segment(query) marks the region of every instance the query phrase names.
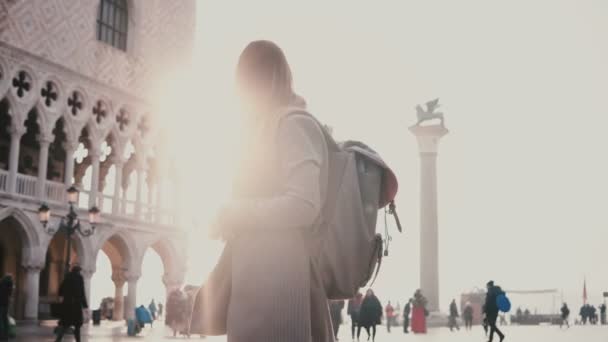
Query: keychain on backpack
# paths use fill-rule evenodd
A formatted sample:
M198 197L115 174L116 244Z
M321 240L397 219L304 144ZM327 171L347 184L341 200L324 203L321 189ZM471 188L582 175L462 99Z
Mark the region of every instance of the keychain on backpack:
M386 258L389 254L389 245L392 240L392 237L389 232L388 227L387 219L387 215L393 215L399 232L402 233L402 227L398 216L396 211L396 207L394 200L389 203L388 210L385 206L384 212L385 236L384 242L385 246L384 255Z

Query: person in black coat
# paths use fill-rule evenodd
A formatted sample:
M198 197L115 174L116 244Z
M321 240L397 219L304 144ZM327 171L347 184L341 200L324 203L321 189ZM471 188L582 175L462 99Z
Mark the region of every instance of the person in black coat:
M403 310L403 323L404 333L409 333L408 328L409 328L412 299L409 299L405 306Z
M352 339L355 340L355 334L356 330L359 325L359 318L360 310L363 299L363 295L359 292L353 298L348 301L347 312L351 319L351 331Z
M498 316L499 310L497 302L497 297L504 293L499 286L495 286L493 281L487 282L487 290L486 301L484 307L487 323L490 329L489 341L491 342L493 339L494 332L496 332L500 338L501 342L505 339L505 335L497 328L496 323Z
M564 323L569 329L569 324L568 320L570 313L570 311L566 303L563 303L563 305L561 309L561 316L560 329L563 325Z
M457 324L457 319L459 316L457 305L454 298L454 300L450 303L449 310L450 311L449 318L449 328L451 332L455 327L458 331L460 329L458 323Z
M12 295L14 285L13 280L11 275L5 275L0 281L0 340L8 340L9 336L9 319L8 312L10 303L10 299Z
M88 308L84 285L84 280L81 274L81 268L78 266L74 266L70 272L65 277L59 289L59 295L63 298L59 323L57 334L56 342L60 342L67 329L72 326L74 327L74 336L77 342L81 342L80 329L84 321L83 310Z
M329 308L330 306L330 314L332 322L332 325L334 333L334 337L337 342L338 338L338 334L340 326L342 323L342 312L345 305L343 300L336 300L334 301L330 301Z
M370 337L372 337L372 341L375 341L376 331L376 326L381 323L382 313L383 309L381 304L379 300L370 288L366 293L366 295L361 305L360 313L359 318L359 323L357 335L357 339L361 338L360 337L361 327L365 328L368 335L368 341ZM371 329L371 335L370 334L370 327Z

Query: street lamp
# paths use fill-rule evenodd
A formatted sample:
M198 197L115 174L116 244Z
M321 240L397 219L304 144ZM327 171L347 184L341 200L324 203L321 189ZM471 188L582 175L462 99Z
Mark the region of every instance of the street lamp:
M67 189L67 199L69 206L69 211L67 215L62 218L56 230L48 226L51 214L50 209L47 205L43 203L38 210L40 221L48 234L53 235L59 231L62 230L66 236L67 242L67 247L64 273L67 274L69 270L71 255L71 240L74 233L76 232L85 237L91 236L95 231L95 225L99 222L100 210L96 207L89 208L89 216L90 228L86 229L83 229L77 214L74 209L74 204L77 203L79 191L76 187L72 186Z

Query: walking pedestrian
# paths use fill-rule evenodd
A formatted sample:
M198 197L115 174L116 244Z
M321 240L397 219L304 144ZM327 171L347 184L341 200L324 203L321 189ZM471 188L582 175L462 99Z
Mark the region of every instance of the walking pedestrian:
M334 334L335 339L337 342L338 338L338 335L340 326L342 323L342 311L344 307L344 301L342 300L335 300L330 302L330 312Z
M404 305L403 314L403 323L404 333L409 333L408 329L409 329L410 320L410 316L412 299L409 299L405 306Z
M162 303L159 303L158 306L158 316L161 317L163 316L163 312L164 306Z
M600 312L600 316L601 324L604 325L606 324L606 312L607 308L605 303L604 303L599 306Z
M322 192L328 180L328 149L322 128L311 115L288 115L292 108L306 109L306 102L294 92L291 71L283 51L271 41L254 41L245 48L239 59L236 75L238 93L247 116L242 158L237 169L233 197L219 210L211 232L212 236L226 240L231 247L230 278L231 283L226 322L228 339L232 342L279 341L306 342L314 340L322 342L334 340L327 298L320 271L310 255L310 240L322 207Z
M393 322L394 314L395 310L390 301L388 301L388 303L386 307L385 308L385 316L387 328L387 332L390 333L391 331L391 327Z
M561 317L560 327L561 329L564 324L568 327L566 328L570 328L568 319L570 314L570 311L567 305L567 303L563 303L563 304L560 311L561 311Z
M9 273L0 280L0 341L9 340L9 311L10 301L12 294L14 285L12 277Z
M450 304L449 311L450 312L449 317L449 327L451 332L455 327L458 331L460 329L458 323L457 324L457 319L459 316L457 305L455 301L455 299L454 298Z
M84 285L84 280L81 274L81 267L76 265L71 270L65 277L59 289L59 294L62 298L61 311L57 331L56 342L62 341L64 335L70 327L74 327L74 337L77 342L81 342L81 336L80 332L84 319L83 310L88 308Z
M152 317L153 322L157 317L157 307L153 298L150 304L149 303L148 309Z
M413 302L412 323L411 321L412 331L417 334L421 333L424 334L427 332L426 321L426 316L429 314L426 308L427 300L422 293L421 289L417 289L414 295Z
M492 342L494 333L498 334L501 342L504 340L505 336L496 325L498 317L499 309L497 303L497 297L500 295L505 294L500 287L495 285L493 281L489 281L487 284L487 292L485 304L485 312L487 321L490 329L489 336L489 342Z
M465 323L465 329L470 330L472 329L473 319L473 308L470 302L467 302L463 311L463 316Z
M363 300L363 296L359 291L355 297L348 301L347 313L351 318L351 331L352 339L355 340L355 334L356 330L359 325L359 320L361 305Z
M583 305L580 309L579 314L581 318L581 321L582 325L586 325L588 316L588 309L587 305Z
M375 341L376 331L376 326L381 323L382 313L383 309L381 304L379 300L371 289L368 289L362 303L361 308L359 320L359 324L357 334L357 339L360 340L361 327L365 328L368 336L368 341L371 336L372 342Z

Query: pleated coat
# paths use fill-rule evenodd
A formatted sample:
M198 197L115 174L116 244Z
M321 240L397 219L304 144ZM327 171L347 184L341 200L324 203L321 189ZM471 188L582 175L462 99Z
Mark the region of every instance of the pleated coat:
M293 115L280 120L276 132L276 141L272 140L261 149L253 149L250 161L244 163L239 173L243 176L236 186L239 197L224 208L221 223L230 227L235 227L234 238L230 240L230 262L223 260L224 273L229 264L231 277L229 294L221 289L214 291L217 295L228 297L228 307L225 313L219 308L210 308L221 316L225 314L228 342L325 342L334 341L327 298L318 269L310 255L310 235L320 214L327 184L328 162L327 146L321 128L313 118L303 115ZM200 321L199 316L214 315L202 301L214 297L213 291L208 291L205 296L199 295L193 314L193 327ZM225 279L227 275L216 272L215 278ZM208 283L203 287L209 289L215 286Z

